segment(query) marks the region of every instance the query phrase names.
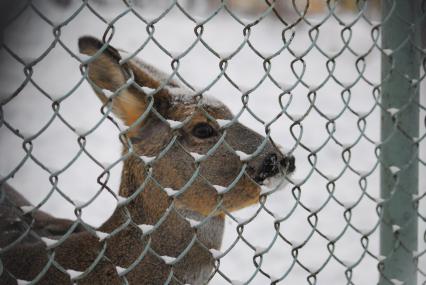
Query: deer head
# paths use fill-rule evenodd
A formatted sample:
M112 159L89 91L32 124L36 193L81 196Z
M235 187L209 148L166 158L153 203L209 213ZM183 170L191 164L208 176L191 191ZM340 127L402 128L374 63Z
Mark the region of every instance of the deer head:
M237 210L257 202L261 185L270 178L289 174L294 171L294 158L281 153L270 140L237 122L232 123L233 115L223 103L207 95L197 93L184 86L180 82L149 65L136 59L132 59L124 62L118 50L91 37L82 37L79 42L80 52L94 57L88 65L88 77L97 95L104 104L110 103L113 113L123 121L129 128L127 135L131 146L125 144L123 153L127 154L131 148L131 155L125 160L120 195L128 197L144 182L150 171L152 180L140 196L145 211L156 213L154 220L159 218L169 200L163 188L178 190L185 188L183 192L175 197L175 206L205 215ZM229 186L230 190L223 194L219 192ZM147 163L148 158L156 158ZM218 203L222 203L222 207L217 208ZM229 123L223 126L223 121ZM108 98L111 93L115 95ZM247 156L254 153L253 157Z

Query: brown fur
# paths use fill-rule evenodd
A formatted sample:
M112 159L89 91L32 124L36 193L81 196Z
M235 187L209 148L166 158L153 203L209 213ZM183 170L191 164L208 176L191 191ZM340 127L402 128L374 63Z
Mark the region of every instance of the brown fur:
M223 132L213 119L232 119L232 115L228 108L219 102L202 101L201 109L194 96L181 97L174 95L174 89L184 90L176 81L165 82L167 76L142 62L134 60L120 66L120 54L110 46L100 56L88 65L89 78L99 98L105 103L109 100L100 89L115 91L134 74L137 85L155 88L166 83L166 87L154 96L156 109L167 120L183 121L190 117L189 121L179 130L172 130L167 124L152 113L140 124L127 133L135 150L124 162L119 195L130 198L148 178L149 168L139 156L157 156L169 143L175 135L177 140L167 153L152 162L152 177L145 188L125 206L117 208L112 217L100 227L100 231L111 233L125 223L129 225L102 242L90 232L82 232L73 234L59 246L49 252L55 253L55 261L66 269L85 271L105 247L105 255L89 274L77 284L122 284L122 279L118 276L115 266L126 268L141 259L134 269L125 276L130 284L163 284L173 271L172 284L203 284L208 282L214 265L209 249L220 249L224 225L224 209L231 212L258 202L260 187L253 179L257 168L259 170L268 154L274 153L280 158L285 157L269 142L257 157L248 162L247 170L232 190L220 196L211 185L229 186L240 173L243 164L233 150L253 153L265 138L237 122L226 129L226 143L222 143L212 155L196 165L190 152L204 154L218 142ZM5 252L1 257L7 271L18 278L28 280L34 279L48 261L45 244L39 242L20 244ZM146 111L148 97L135 86L131 86L112 99L113 112L129 126ZM52 266L39 284L66 284L70 282L69 276ZM86 37L79 40L81 53L93 55L104 45L94 38ZM193 127L202 122L209 124L218 134L202 140L192 134ZM185 186L199 167L199 174L187 191L176 197L169 197L159 185L178 190ZM169 265L156 255L178 257L190 244L195 235L198 239L186 255L174 265ZM144 235L137 226L142 224L158 225L157 229L149 235ZM206 223L197 228L192 228L186 218L200 221L212 215ZM128 154L129 148L125 146L122 154ZM222 208L216 210L218 203L223 203ZM165 221L159 223L165 215Z

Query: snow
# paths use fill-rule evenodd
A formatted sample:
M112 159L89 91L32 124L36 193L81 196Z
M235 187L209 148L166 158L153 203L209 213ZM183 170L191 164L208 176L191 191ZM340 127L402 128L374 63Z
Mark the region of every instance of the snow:
M265 74L262 61L247 45L229 60L226 73L240 88L236 88L222 77L203 94L202 103L219 106L224 102L235 115L242 109L241 90L250 91L247 105L253 113L265 122L259 122L245 109L239 118L239 122L264 135L264 125L272 120L281 112L286 111L271 127L271 135L275 143L283 146L296 157L297 172L288 179L292 183L266 197L265 207L276 217L286 217L295 204L292 214L280 223L280 234L293 241L290 245L278 237L273 246L263 256L262 268L271 276L282 276L293 260L290 249L298 248L298 261L306 265L319 264L328 256L327 241L316 233L303 245L312 228L307 219L311 212L316 212L329 197L326 178L318 174L317 169L333 181L346 165L342 158L342 147L332 141L336 139L347 147L361 135L357 122L361 116L366 123L366 129L358 143L351 148L350 169L360 169L360 176L348 168L334 183L334 198L344 203L342 207L331 199L318 213L318 230L331 238L348 224L342 216L346 208L351 208L351 225L364 233L369 233L377 222L376 204L384 202L379 193L379 167L375 168L376 159L374 142L380 143L380 107L367 114L375 103L371 86L362 79L352 86L359 74L355 66L356 56L345 51L336 58L334 75L343 87L331 79L321 85L329 75L326 65L328 59L314 47L306 54L312 43L308 35L311 28L303 22L294 28L295 38L289 46L297 55L302 55L305 64L303 76L298 79L303 69L287 49L271 60L272 67L269 76L275 79L278 86L267 78L257 89L251 90ZM72 127L78 126L77 134L56 118L43 133L32 141L32 155L51 169L63 170L74 158L80 150L78 136L92 129L102 118L100 102L87 82L83 82L70 96L61 102L59 112ZM95 131L86 135L85 149L92 157L82 153L73 164L58 175L58 188L73 201L89 201L100 188L97 178L105 170L92 161L108 161L103 166L109 167L121 157L118 129L108 120L104 120ZM2 107L5 120L27 138L37 134L53 116L52 103L32 84L26 84L18 96ZM78 61L57 44L53 50L33 68L32 80L56 99L68 93L81 78ZM26 24L22 33L4 33L5 42L16 54L31 61L40 56L52 41L52 29L34 13L26 12ZM275 218L262 209L254 219L245 225L247 218L238 218L238 223L227 217L224 239L220 250L209 250L216 258L230 248L238 236L234 227L244 224L244 238L252 244L269 245L276 234ZM220 72L217 59L200 43L180 61L179 74L199 90L207 88ZM177 11L173 10L156 24L155 38L167 49L182 53L195 41L194 24ZM34 205L38 205L52 188L48 173L29 157L8 182L22 193ZM230 17L221 13L205 26L203 38L222 57L240 45L243 38L242 27ZM366 63L363 76L372 82L380 82L380 59L382 52L375 48L370 32L372 27L365 21L360 21L352 27L351 48L360 54L373 47L372 52L364 58ZM232 280L248 280L255 269L252 262L253 252L241 240L220 260L220 271ZM134 53L146 39L145 25L129 13L116 22L112 45ZM61 41L73 51L77 50L77 38L84 34L101 37L107 27L85 8L79 16L62 29ZM27 153L22 147L23 141L2 125L0 129L0 175L7 176L18 166ZM283 24L267 19L252 27L250 42L263 53L270 55L282 47ZM117 201L108 191L102 191L95 201L83 209L82 220L96 227L103 223L115 208ZM2 88L1 99L15 91L25 80L21 65L2 50L0 55L8 66L6 71L0 70ZM319 27L320 34L316 43L327 54L336 54L343 45L340 35L342 28L332 17ZM362 234L347 230L333 253L342 260L351 260L364 252L361 243ZM55 191L40 209L59 217L75 219L75 207ZM377 260L367 255L355 269L352 280L356 284L370 284L377 280ZM151 41L137 56L169 73L171 59ZM343 284L347 282L343 267L331 259L318 276L317 284ZM327 120L312 108L307 94L315 90L315 107L328 117L333 117L349 105L358 117L347 109L335 121L334 137L321 149L317 149L331 136L326 130ZM306 284L307 271L293 268L281 283L286 284ZM118 191L122 166L121 161L111 168L107 184L113 191ZM169 88L175 99L191 104L195 93L185 88ZM97 11L107 19L111 19L123 9L119 3L112 7L95 7ZM369 251L379 257L378 238L380 232L376 228L369 238ZM42 10L53 20L68 17L67 13L46 5ZM235 213L240 217L252 217L259 207L255 205ZM364 191L358 184L361 178L367 181L367 191L371 199L364 195L359 203L353 207L351 201L358 201ZM257 273L250 285L268 284L270 280ZM342 98L343 88L351 86L351 98L347 104ZM309 158L310 153L302 145L317 150L315 164ZM141 12L148 19L156 19L155 13L147 9ZM223 280L217 273L209 284L223 284ZM138 225L144 233L152 231L153 225ZM226 127L230 120L217 120L220 127ZM420 189L425 189L426 177L420 177ZM386 109L390 115L399 115L398 109ZM275 188L265 185L261 193L267 193ZM250 157L246 153L238 152L241 161ZM424 139L420 144L420 155L424 158ZM191 153L195 160L203 159L203 154ZM419 268L425 268L425 257L419 259ZM424 209L425 198L419 200L419 209ZM75 53L81 60L89 60L89 57ZM421 125L419 138L425 133L425 126ZM96 232L100 239L106 238L106 233ZM31 211L33 207L24 205L23 212ZM420 223L419 230L424 234L425 224ZM108 98L114 92L102 90ZM418 253L425 249L424 243L419 245ZM386 55L392 56L392 50L383 50ZM320 22L322 17L312 18L312 22ZM146 93L154 92L151 88L143 87ZM206 19L205 15L197 17L197 22ZM283 91L291 88L291 92L280 96ZM421 105L425 105L425 96L421 96ZM169 196L177 192L165 189ZM420 173L424 173L425 167L420 165ZM395 175L399 169L389 168ZM152 157L145 157L144 161L152 161ZM164 262L174 262L170 256ZM421 91L426 87L423 79ZM124 197L117 202L125 203ZM279 106L278 97L284 107ZM422 197L423 192L413 198ZM351 18L350 14L341 18ZM223 188L215 188L219 193Z
M153 225L142 224L137 226L142 230L142 231L145 235L146 234L152 231L154 227Z
M216 259L222 256L223 254L224 253L216 249L211 248L210 250L209 250L212 255L214 259Z
M83 272L79 271L71 270L73 269L69 269L67 270L66 270L71 279L74 279L80 276Z
M176 194L178 191L179 190L175 190L169 187L165 187L164 190L166 192L168 196L172 196Z
M401 169L399 167L395 166L390 166L389 168L392 173L393 174L394 174L398 173Z
M45 243L48 248L54 247L57 242L57 240L49 239L51 238L41 237L41 240Z
M116 266L116 270L119 275L123 273L127 268L119 267L121 266Z
M217 119L216 121L218 124L220 128L222 128L230 124L232 122L229 120Z
M213 185L213 186L217 192L218 194L222 194L223 192L227 190L227 187L222 186L218 185Z
M245 161L250 160L248 159L252 156L251 155L246 153L242 151L237 150L235 153L238 155L241 161Z
M165 256L166 255L162 256L161 257L166 264L173 264L171 263L175 262L176 258L175 257Z
M100 231L96 231L96 235L97 235L100 241L102 241L108 237L109 235L109 233L102 232Z
M147 164L148 164L152 162L156 157L154 156L140 156L140 157L146 165Z
M151 88L144 86L141 87L141 88L144 93L148 95L154 93L154 92L156 89Z
M123 204L127 203L128 197L124 197L119 195L117 195L117 206L119 206Z
M195 152L190 152L190 154L196 162L198 162L202 160L205 156L204 154L200 154Z
M36 207L29 205L25 205L27 206L21 206L20 209L24 212L22 213L26 214L34 210L35 208Z
M198 226L201 222L202 221L193 220L195 219L186 218L186 219L189 223L192 228L194 228L198 227Z
M177 129L182 127L183 125L183 123L179 121L171 120L167 120L167 121L172 129Z

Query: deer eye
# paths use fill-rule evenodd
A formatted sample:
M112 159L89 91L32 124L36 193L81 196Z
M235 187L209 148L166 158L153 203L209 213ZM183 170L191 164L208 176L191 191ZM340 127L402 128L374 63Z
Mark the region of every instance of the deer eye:
M215 131L212 126L211 126L207 123L200 123L196 125L195 125L193 129L192 130L192 134L196 137L201 139L205 139L214 136L216 132Z

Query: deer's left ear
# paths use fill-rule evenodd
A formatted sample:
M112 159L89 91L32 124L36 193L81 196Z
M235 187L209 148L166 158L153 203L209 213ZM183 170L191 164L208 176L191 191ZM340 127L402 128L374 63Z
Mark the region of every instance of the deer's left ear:
M96 58L88 64L88 76L91 84L97 86L93 89L104 104L109 98L100 90L105 89L114 92L124 85L130 76L130 71L134 74L135 82L141 86L157 89L161 84L161 78L156 78L154 73L140 67L131 61L122 65L119 64L121 57L118 51L110 45L103 52L96 56ZM121 93L112 100L112 112L125 122L124 123L129 126L135 122L146 110L148 104L147 95L132 86L121 91ZM87 55L94 56L104 45L104 43L95 38L86 36L79 39L79 48L80 52ZM164 114L170 104L171 96L167 90L162 90L154 96L154 106L157 106L159 112Z

